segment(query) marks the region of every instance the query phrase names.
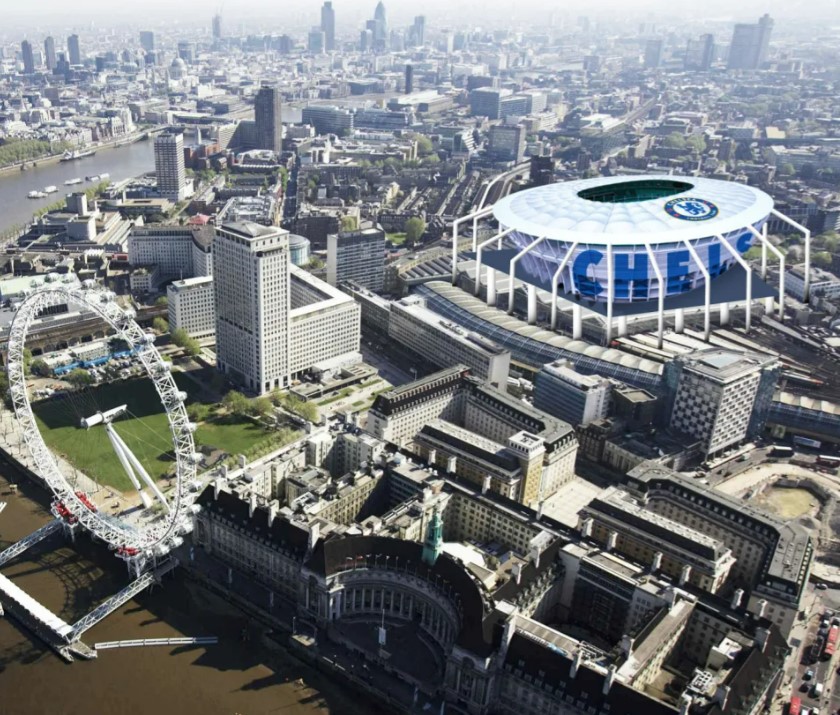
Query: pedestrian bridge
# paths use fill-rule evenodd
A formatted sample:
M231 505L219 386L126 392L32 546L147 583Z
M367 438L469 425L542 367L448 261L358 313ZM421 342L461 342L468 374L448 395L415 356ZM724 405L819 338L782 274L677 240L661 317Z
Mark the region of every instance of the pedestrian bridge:
M94 643L94 647L96 651L108 649L153 646L207 645L213 645L218 643L218 637L176 637L170 638L139 639L101 642Z

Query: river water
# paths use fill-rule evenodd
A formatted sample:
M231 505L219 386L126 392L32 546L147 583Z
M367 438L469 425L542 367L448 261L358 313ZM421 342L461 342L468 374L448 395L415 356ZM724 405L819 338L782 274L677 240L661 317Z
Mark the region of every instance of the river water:
M101 651L97 660L66 663L9 618L0 618L0 715L191 715L260 715L264 713L291 713L305 715L316 713L358 713L357 698L322 675L282 653L269 655L252 640L243 641L242 632L255 632L256 626L242 613L177 574L165 578L164 585L138 596L87 632L83 639L89 646L98 641L185 636L219 636L219 644L203 647L151 647ZM2 570L5 575L71 624L128 582L124 564L82 535L74 548L56 534ZM6 480L0 475L0 500L9 504L0 515L0 549L37 529L51 517L44 507L45 494L31 485L21 484L21 494L11 494Z
M94 156L74 161L40 165L34 168L0 175L0 233L12 226L29 222L34 212L40 208L60 200L68 193L89 187L94 184L84 181L86 176L109 174L109 181L118 181L154 170L153 140L146 140L120 147L99 148ZM58 191L42 199L27 199L27 194L35 189L41 191L48 186L56 186ZM63 182L74 178L82 178L84 183L73 186L65 186Z

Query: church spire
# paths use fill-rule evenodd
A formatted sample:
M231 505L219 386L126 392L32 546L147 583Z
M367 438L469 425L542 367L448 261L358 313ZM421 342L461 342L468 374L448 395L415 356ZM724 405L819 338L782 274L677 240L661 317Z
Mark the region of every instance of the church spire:
M432 517L427 528L426 536L424 542L422 557L423 561L433 567L442 550L443 542L443 524L439 509L436 505L433 511Z

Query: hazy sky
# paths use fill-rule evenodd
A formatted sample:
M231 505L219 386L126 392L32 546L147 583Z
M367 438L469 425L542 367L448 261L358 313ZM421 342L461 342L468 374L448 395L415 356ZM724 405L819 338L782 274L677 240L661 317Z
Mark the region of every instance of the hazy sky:
M672 0L579 0L575 2L536 0L384 0L391 20L400 25L416 14L426 14L430 26L441 26L470 18L472 26L481 23L503 26L520 21L531 21L552 12L567 16L609 14L640 16L649 13L683 18L688 25L704 19L734 20L751 19L767 11L776 18L817 18L840 27L840 0L740 0L736 4L729 0L707 0L675 4ZM107 26L142 17L146 25L157 12L173 20L206 24L210 15L222 4L222 0L141 0L125 2L110 0L34 0L27 2L0 0L0 16L4 24L13 22L19 26L23 21L33 29L54 24L88 26L92 20L99 26ZM317 21L321 0L225 0L223 15L235 27L238 22L252 18L276 19L278 30L285 21L296 24L310 16L313 23ZM333 0L339 31L344 23L355 27L362 17L371 17L377 0ZM511 18L512 7L517 10Z

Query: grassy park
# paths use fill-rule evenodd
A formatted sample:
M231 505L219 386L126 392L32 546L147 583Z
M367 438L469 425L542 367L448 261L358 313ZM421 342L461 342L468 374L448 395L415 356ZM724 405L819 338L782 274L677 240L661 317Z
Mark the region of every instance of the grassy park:
M33 409L45 440L50 449L87 475L103 484L122 490L129 490L133 487L121 466L102 425L86 430L79 426L80 418L124 404L128 405L128 412L114 423L115 429L153 477L160 478L169 475L174 467L171 437L167 419L152 382L145 378L100 385L66 394L60 398L33 403ZM231 454L248 454L271 441L273 433L247 418L228 415L213 404L207 418L199 423L195 436L196 447L212 448ZM188 393L188 403L194 399L195 383L175 372L174 376L180 388Z

